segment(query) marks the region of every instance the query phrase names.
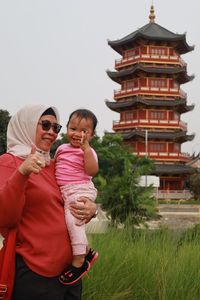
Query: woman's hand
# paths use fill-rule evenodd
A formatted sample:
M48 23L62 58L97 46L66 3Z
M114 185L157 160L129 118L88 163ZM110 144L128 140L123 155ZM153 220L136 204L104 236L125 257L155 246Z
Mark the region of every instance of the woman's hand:
M88 198L84 197L80 197L76 202L70 204L70 206L69 206L71 214L76 218L80 220L84 223L88 223L95 214L97 209L97 207L96 203L95 203Z
M45 165L45 163L44 159L40 154L36 152L36 148L33 146L31 150L31 152L28 156L19 167L18 169L20 173L26 176L30 175L32 172L36 174L38 174Z

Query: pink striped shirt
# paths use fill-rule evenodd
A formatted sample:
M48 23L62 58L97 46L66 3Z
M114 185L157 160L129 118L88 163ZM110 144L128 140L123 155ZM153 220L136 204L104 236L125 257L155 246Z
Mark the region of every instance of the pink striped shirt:
M86 174L84 168L84 153L82 149L80 148L76 148L72 146L69 144L61 144L63 145L59 146L57 150L55 155L56 165L56 172L55 172L58 185L61 186L67 184L83 183L88 182L92 180L92 177ZM97 155L93 148L92 150L94 155L97 161Z

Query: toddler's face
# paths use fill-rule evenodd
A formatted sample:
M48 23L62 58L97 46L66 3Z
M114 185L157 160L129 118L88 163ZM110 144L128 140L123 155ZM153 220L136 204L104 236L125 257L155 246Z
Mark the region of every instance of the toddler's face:
M84 136L88 142L90 141L93 136L94 132L93 131L93 123L91 119L84 119L86 118L80 119L75 115L73 116L72 116L69 122L67 129L67 134L68 140L71 145L75 147L80 147L83 137Z

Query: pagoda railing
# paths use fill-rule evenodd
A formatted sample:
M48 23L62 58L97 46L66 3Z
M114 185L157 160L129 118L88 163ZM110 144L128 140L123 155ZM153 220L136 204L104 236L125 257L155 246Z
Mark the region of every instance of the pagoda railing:
M163 160L174 161L182 161L186 162L189 161L190 157L191 157L189 153L171 152L161 152L155 151L157 152L152 152L148 151L147 153L143 151L139 151L137 152L133 152L134 155L136 155L140 157L146 156L152 159L159 160L159 161Z
M192 195L190 191L188 190L157 190L155 189L153 193L154 197L161 200L169 200L167 201L174 200L188 200L192 198Z
M179 120L155 120L137 119L133 119L135 120L117 121L113 121L113 129L115 130L120 129L124 129L134 127L145 126L160 128L166 127L175 128L179 128L185 131L187 131L187 123L184 122Z
M125 97L139 95L147 95L166 96L164 97L171 96L185 98L187 97L187 95L184 91L179 88L163 88L157 87L141 86L137 86L139 87L134 87L134 88L114 90L114 99L116 100Z
M183 60L182 58L176 55L164 55L146 54L139 54L132 57L124 58L123 58L115 60L115 69L117 70L119 69L135 63L141 62L156 63L154 62L161 64L177 64L182 66L186 66L187 65Z

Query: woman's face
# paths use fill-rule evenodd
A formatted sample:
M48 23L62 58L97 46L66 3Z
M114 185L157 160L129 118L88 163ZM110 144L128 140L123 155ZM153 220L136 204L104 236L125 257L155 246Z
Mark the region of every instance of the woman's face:
M39 119L36 130L36 138L35 143L38 149L48 152L55 141L57 137L58 134L54 132L53 128L51 127L50 126L49 130L44 130L42 125L42 121L47 121L51 122L51 125L56 124L57 124L57 120L56 120L55 116L51 115L44 115Z

